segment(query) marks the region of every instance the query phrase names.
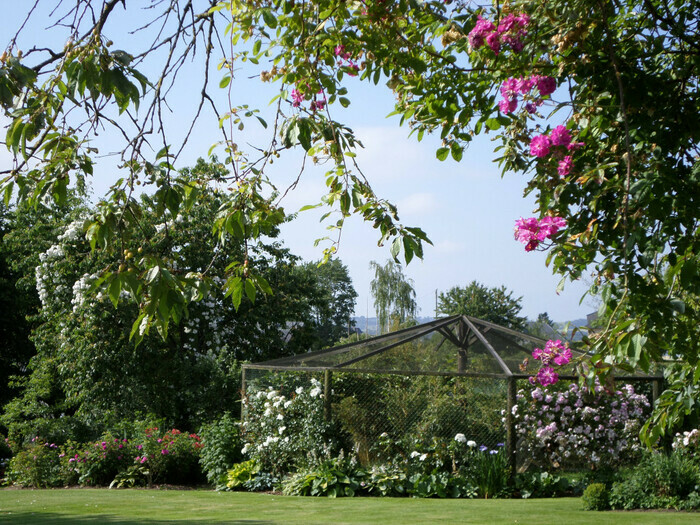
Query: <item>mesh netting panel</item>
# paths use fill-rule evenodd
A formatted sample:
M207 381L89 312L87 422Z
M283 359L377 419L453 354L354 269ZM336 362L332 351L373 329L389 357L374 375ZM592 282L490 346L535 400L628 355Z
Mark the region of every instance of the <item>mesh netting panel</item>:
M503 370L481 342L477 340L466 351L461 349L442 334L431 334L431 336L401 344L397 346L343 366L344 369L409 372L444 373L456 374L468 371L475 373L503 374Z
M414 439L430 442L433 437L452 438L458 433L463 433L467 438L488 446L493 446L504 441L505 429L502 420L502 411L506 405L506 382L492 379L452 377L357 374L334 374L334 416L360 447L370 445L378 440L381 433L386 433L395 440Z
M492 378L380 374L343 373L334 371L331 377L332 389L330 415L335 426L338 438L347 449L355 450L362 461L371 461L374 449L384 432L393 440L410 446L417 440L428 444L435 438L452 439L458 432L479 444L492 448L505 441L506 433L502 415L507 403L506 381ZM298 387L309 388L313 379L323 383L324 373L296 372L246 369L246 395L272 389L291 398ZM324 403L323 396L319 396L319 403ZM246 412L244 418L252 415Z

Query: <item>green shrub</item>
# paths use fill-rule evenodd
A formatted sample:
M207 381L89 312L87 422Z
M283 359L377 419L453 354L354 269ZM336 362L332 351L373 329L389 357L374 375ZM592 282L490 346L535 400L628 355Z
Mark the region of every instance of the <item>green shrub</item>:
M227 413L217 420L202 426L199 432L202 439L203 447L200 454L199 463L210 484L215 485L218 490L226 486L228 468L242 460L240 430L239 425L230 414Z
M352 497L365 484L366 472L357 466L354 459L349 459L341 457L326 460L317 466L299 471L289 476L281 482L284 495L342 497Z
M393 497L406 495L408 482L406 474L402 469L394 465L381 464L373 466L369 469L367 481L367 492L372 495L376 495L384 497Z
M519 491L522 498L524 499L532 497L540 498L549 497L559 497L567 495L574 491L575 485L568 479L562 475L554 474L545 471L543 472L528 472L517 475L516 480L516 487Z
M64 485L61 473L61 464L56 444L47 443L37 437L31 443L17 453L9 462L6 474L7 482L16 486L37 488L46 487L56 487Z
M133 459L136 454L135 444L127 438L118 439L108 432L95 442L84 444L69 442L61 449L61 462L65 480L67 484L78 484L90 486L107 486L119 472L125 471L133 463Z
M609 509L610 505L608 495L608 491L605 485L601 483L593 483L586 488L582 496L582 501L584 510L600 511Z
M253 479L260 471L260 464L255 458L247 461L235 464L228 470L226 487L231 490L236 490L245 489L245 484Z
M700 483L700 472L691 459L675 452L668 455L657 452L647 454L642 462L635 468L631 470L627 479L613 484L610 493L610 504L613 509L626 509L678 508L683 506L683 502L689 499Z

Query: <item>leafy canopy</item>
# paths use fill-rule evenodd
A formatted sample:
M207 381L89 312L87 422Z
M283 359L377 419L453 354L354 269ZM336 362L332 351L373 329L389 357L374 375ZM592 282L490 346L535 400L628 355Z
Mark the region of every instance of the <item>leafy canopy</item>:
M505 286L490 288L473 280L469 285L462 287L454 287L447 291L439 294L438 301L438 311L445 315L467 315L488 321L517 330L525 327L525 318L518 315L522 308L522 297L515 298L512 296L513 292L507 290Z
M582 370L590 381L616 367L650 369L664 357L679 359L647 431L650 441L696 409L700 382L699 350L700 230L697 211L700 188L698 86L700 4L696 1L620 0L613 2L590 0L513 1L482 6L461 0L323 1L261 0L242 2L160 2L153 6L148 18L133 16L155 39L144 49L111 49L112 17L122 10L138 14L138 7L115 0L80 0L53 11L50 30L70 37L63 49L39 42L22 56L11 40L0 69L0 104L9 120L5 142L16 160L3 174L5 195L30 200L63 199L70 180L79 182L93 173L92 137L101 126L114 128L121 138L122 178L114 186L87 227L92 248L120 244L137 229L142 205L132 196L135 185L151 185L155 205L164 218L195 205L199 190L215 179L205 176L179 183L171 175L182 148L169 141L162 119L169 89L196 50L202 64L199 116L206 106L217 118L222 136L221 147L229 174L219 179L230 191L212 227L222 241L254 242L285 219L267 174L268 165L287 150L302 149L306 160L327 164L325 205L336 234L352 212L371 222L397 258L402 251L406 261L423 254L424 232L401 224L395 206L375 195L353 158L359 143L351 130L333 118L332 108L352 104L346 83L349 77L387 86L396 96L396 113L420 141L427 133L441 136L437 158L461 161L474 135L488 133L495 137L504 172L517 171L529 177L527 192L535 195L538 216L519 221L518 237L530 249L549 248L548 262L564 281L592 274L591 292L602 296L601 315L609 320L603 330L586 338L594 365ZM153 289L169 266L164 259L125 258L126 269L103 279L105 288L134 287L144 334L154 324L164 336L170 321L180 319L184 304L201 298L208 283L206 273L174 277L172 282ZM257 113L236 99L233 80L243 64L259 68L261 82L274 82L280 88L269 143L244 148L238 134ZM232 260L224 286L237 306L241 297L270 291L245 256ZM224 109L216 105L211 83L217 83L228 95ZM210 62L219 60L219 74L211 74ZM159 63L144 74L146 58ZM327 255L333 254L338 237L333 236Z

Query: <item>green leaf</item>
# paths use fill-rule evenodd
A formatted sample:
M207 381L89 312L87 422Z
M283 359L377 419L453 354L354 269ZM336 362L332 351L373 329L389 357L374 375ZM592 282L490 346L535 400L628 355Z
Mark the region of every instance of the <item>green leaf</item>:
M450 148L452 157L454 160L458 162L462 160L463 155L463 151L464 151L462 146L455 142L453 143L452 143Z
M440 147L436 152L436 158L441 161L445 161L449 155L450 153L450 149L445 147Z
M226 295L231 295L232 302L235 310L238 311L242 300L243 288L243 283L240 277L236 277L229 279L227 284L227 288Z
M117 308L119 301L119 297L121 290L122 285L120 276L117 274L110 284L109 288L108 293L110 300L115 308Z
M680 314L684 314L685 312L685 303L682 299L674 298L669 301L669 303L672 309Z
M487 128L493 131L498 130L501 126L501 124L498 119L494 118L490 118L485 121L485 126L486 124Z
M231 76L227 75L222 78L219 84L219 87L223 89L224 88L225 88L229 85L231 80Z
M393 260L397 260L401 247L401 241L400 237L396 237L392 243L390 250L391 256L395 259Z
M246 279L245 282L245 291L246 295L251 302L254 303L255 301L256 293L256 289L254 284L251 279Z
M267 26L273 29L277 27L277 19L273 13L270 9L263 9L262 12L262 16Z

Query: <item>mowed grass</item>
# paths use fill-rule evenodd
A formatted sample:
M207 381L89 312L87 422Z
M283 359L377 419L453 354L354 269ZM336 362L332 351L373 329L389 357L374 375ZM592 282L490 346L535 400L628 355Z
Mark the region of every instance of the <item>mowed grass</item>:
M119 524L123 525L208 523L215 524L373 524L446 523L475 524L533 524L551 525L604 524L697 525L700 521L700 514L671 512L583 512L579 498L516 500L452 500L393 498L350 498L336 499L291 497L275 495L242 493L217 493L212 491L72 489L68 490L18 490L0 489L0 523L25 524Z

